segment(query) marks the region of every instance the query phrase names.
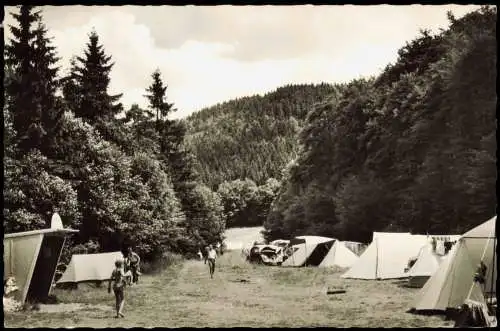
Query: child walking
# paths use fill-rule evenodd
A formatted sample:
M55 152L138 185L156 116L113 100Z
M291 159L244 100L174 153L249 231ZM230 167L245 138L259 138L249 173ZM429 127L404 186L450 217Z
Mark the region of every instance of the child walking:
M124 315L122 312L124 304L124 289L126 285L125 273L124 268L123 261L118 259L115 263L115 267L111 275L108 287L108 293L111 293L111 286L113 289L116 301L116 314L115 318L124 317Z

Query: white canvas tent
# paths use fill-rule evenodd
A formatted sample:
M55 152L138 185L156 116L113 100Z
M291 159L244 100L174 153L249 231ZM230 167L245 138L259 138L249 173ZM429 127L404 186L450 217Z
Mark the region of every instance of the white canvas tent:
M421 290L415 300L411 308L416 311L445 311L448 309L455 309L464 303L468 298L480 302L485 302L483 291L488 295L494 296L496 292L497 266L496 265L496 244L495 229L496 215L495 217L471 230L463 235L454 246L437 271L427 282ZM482 286L474 282L474 277L478 264L482 261L487 267L485 284Z
M451 241L457 241L461 236L453 235L448 236L429 236L429 241L426 245L422 247L417 258L416 262L406 274L408 278L408 285L411 287L422 287L426 282L438 269L441 263L447 255L442 256L436 253L433 248L432 243L432 239L437 237L442 238L446 238Z
M115 266L115 261L118 259L123 259L123 254L119 251L115 252L94 254L77 254L73 255L70 262L61 278L57 282L58 284L63 283L75 283L87 281L98 281L109 280L112 272Z
M290 241L290 247L288 248L294 250L282 264L282 266L292 266L296 267L305 266L318 266L323 260L336 240L331 238L316 236L298 236Z
M343 268L347 268L352 266L359 258L355 253L345 246L344 242L339 241L335 241L335 242L319 266L322 267L332 267L337 266Z
M420 250L427 242L427 237L424 235L412 235L409 233L388 233L374 232L372 242L363 253L356 262L346 273L341 276L343 278L366 279L392 279L405 277L405 268L410 258L417 256Z

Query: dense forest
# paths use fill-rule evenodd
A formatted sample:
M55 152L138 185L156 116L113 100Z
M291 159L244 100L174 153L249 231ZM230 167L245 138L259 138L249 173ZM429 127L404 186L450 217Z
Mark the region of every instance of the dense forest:
M334 91L333 86L328 84L317 85L287 85L267 94L241 98L222 103L202 110L193 114L186 119L188 129L187 142L198 161L196 169L202 181L215 191L221 183L241 179L248 179L261 186L270 178L280 178L283 168L297 155L298 149L297 137L309 110L316 104Z
M200 245L221 240L226 221L223 202L217 194L199 180L194 165L196 161L184 144L186 129L182 121L169 120L168 115L175 110L174 104L167 102L167 89L158 70L151 74L151 85L144 87L149 107L144 110L135 105L126 110L120 102L121 95L109 95L110 73L113 67L112 56L107 54L96 31L90 31L87 44L82 46L83 53L72 58L70 74L61 75L57 51L44 24L41 11L31 6L20 6L13 16L17 24L9 27L12 37L5 44L5 105L3 110L4 128L4 222L4 233L24 231L49 227L52 214L57 209L65 226L81 230L68 243L63 256L63 261L76 252L115 251L132 244L145 261L156 261L169 251L189 255L196 253Z
M299 136L300 150L297 158L287 167L277 199L273 203L265 224L265 235L268 239L283 238L304 234L332 236L342 240L371 241L372 231L410 231L414 233L462 233L496 214L496 7L485 7L457 19L449 12L449 28L433 36L427 30L400 49L398 60L387 67L378 77L354 80L346 84L336 85L334 93L320 105L311 109Z

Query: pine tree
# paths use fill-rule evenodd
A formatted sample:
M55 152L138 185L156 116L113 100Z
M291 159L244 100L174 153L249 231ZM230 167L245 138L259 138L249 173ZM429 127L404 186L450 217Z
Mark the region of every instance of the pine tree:
M89 41L83 57L77 56L73 64L72 71L65 85L65 94L70 95L75 99L75 95L80 95L82 97L72 101L78 101L73 110L76 116L87 120L91 123L102 122L108 122L114 119L114 116L121 111L121 104L114 104L121 98L122 94L114 95L107 94L110 81L110 72L114 64L111 60L111 56L106 55L102 45L99 44L99 38L96 32L92 31L89 36Z
M167 118L168 115L175 110L173 107L173 103L169 103L165 101L167 86L164 86L161 77L161 73L158 68L152 73L153 82L146 90L149 94L144 95L148 99L151 110L156 113L156 119L157 127L160 123L160 122Z
M57 77L58 73L59 67L55 67L59 59L56 54L55 47L50 44L50 40L47 36L47 29L43 23L39 20L37 29L35 30L36 36L34 43L35 47L34 60L35 58L34 69L37 77L39 81L37 93L39 98L38 101L42 107L41 122L46 133L41 148L42 152L49 152L64 112L60 98L56 97L56 93L59 86L59 81Z
M6 64L12 71L11 79L6 84L8 99L8 107L12 114L14 128L18 134L20 151L25 152L33 148L39 149L46 153L62 115L62 110L55 95L58 87L57 73L59 69L57 65L58 59L55 47L51 45L51 40L47 36L47 30L42 22L40 11L35 11L32 6L20 6L20 14L12 14L19 23L19 27L10 26L10 28L14 37L6 48L7 54Z
M36 86L37 81L33 63L35 53L34 42L38 34L33 27L36 22L40 20L40 12L34 10L33 6L20 6L20 12L11 14L18 23L20 27L12 26L9 27L13 36L6 48L6 65L10 67L13 71L13 76L6 86L6 91L9 97L7 106L12 115L13 126L16 133L19 146L22 151L26 151L40 146L42 138L45 133L41 121L41 106L37 103L38 99L36 94L37 90Z

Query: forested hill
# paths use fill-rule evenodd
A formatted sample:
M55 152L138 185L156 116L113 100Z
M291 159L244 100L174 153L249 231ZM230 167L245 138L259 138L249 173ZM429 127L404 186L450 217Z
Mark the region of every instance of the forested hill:
M369 80L357 80L338 87L332 99L309 113L300 136L301 152L287 174L265 224L267 239L284 238L299 235L317 235L332 236L342 240L371 241L372 231L409 231L417 233L462 233L494 216L496 212L496 64L497 57L496 36L497 8L489 6L470 13L459 19L449 14L450 27L435 36L425 32L401 48L397 62L388 66L380 76Z
M186 119L188 131L186 140L197 159L197 170L203 182L215 191L222 182L248 178L258 185L263 185L268 178L280 178L282 170L296 155L298 134L308 112L314 104L322 101L325 97L333 92L333 86L328 84L310 85L287 85L267 94L241 98L229 101L207 108L195 113Z

